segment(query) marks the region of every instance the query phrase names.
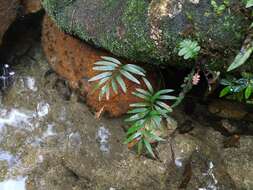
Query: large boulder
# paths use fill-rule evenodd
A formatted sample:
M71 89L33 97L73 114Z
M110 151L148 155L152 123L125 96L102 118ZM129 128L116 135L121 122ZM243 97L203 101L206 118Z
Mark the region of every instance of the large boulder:
M0 45L2 41L2 38L5 32L6 32L10 25L15 19L17 14L18 4L19 6L19 1L17 0L11 0L13 1L5 0L0 0L0 18L1 16L0 23Z
M192 38L197 40L203 48L203 54L212 56L212 61L208 61L212 68L222 68L226 66L225 60L235 55L235 50L239 50L245 36L247 29L250 24L250 20L243 14L241 0L232 0L226 7L224 11L218 11L219 6L224 6L226 3L222 1L216 1L218 7L213 6L210 0L154 0L150 1L144 0L112 0L108 1L96 0L65 0L61 1L55 0L44 0L43 4L47 12L53 19L61 29L80 38L80 39L94 43L97 47L102 47L112 52L113 54L131 59L146 62L183 65L177 61L173 61L177 54L175 50L180 41L185 38Z

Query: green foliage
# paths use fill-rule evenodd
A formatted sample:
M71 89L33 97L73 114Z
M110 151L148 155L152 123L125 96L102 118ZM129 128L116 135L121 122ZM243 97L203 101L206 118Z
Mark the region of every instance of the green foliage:
M253 7L253 0L244 0L244 2L246 6L246 8L248 8Z
M221 15L229 5L230 1L229 3L229 0L224 0L222 4L218 5L216 1L215 0L211 0L211 4L214 10L217 15Z
M196 58L201 48L200 47L198 44L198 42L190 40L191 39L188 39L184 40L179 44L180 48L178 55L181 56L183 56L185 60L190 59Z
M139 98L144 100L130 105L131 109L128 114L132 115L126 120L131 126L128 130L127 134L127 138L125 142L130 147L137 145L138 149L138 153L142 154L144 147L150 155L155 158L155 155L152 148L152 142L164 141L156 132L161 128L163 119L167 118L169 113L172 112L172 108L168 105L167 105L165 101L178 99L174 96L168 94L174 91L170 89L166 89L155 92L151 84L145 77L145 71L140 67L136 65L131 64L127 64L123 65L120 61L114 58L110 57L102 57L102 60L95 63L94 64L93 70L100 71L100 73L89 80L91 82L98 82L95 86L94 91L100 88L99 101L105 94L108 101L110 97L110 93L111 89L117 94L119 93L119 88L125 93L127 90L123 77L128 80L140 85L140 82L136 76L141 76L147 88L148 89L144 89L138 88L132 94Z
M241 50L237 55L233 62L232 63L227 70L228 72L233 70L239 67L245 63L246 63L246 62L249 58L251 55L253 51L253 47L249 47L249 48Z
M109 100L111 91L113 91L117 95L119 91L119 87L125 93L127 92L127 88L123 78L124 77L129 80L135 83L140 84L139 80L135 76L135 75L140 76L145 76L145 71L140 67L136 65L132 64L127 64L123 65L120 61L116 59L111 57L107 57L103 56L101 61L99 61L95 63L94 64L93 70L100 71L100 73L89 80L89 82L99 81L95 86L94 90L100 89L99 100L101 100L105 94L107 100Z
M137 91L132 93L137 97L143 100L143 101L129 105L132 109L127 113L131 115L126 121L130 123L131 127L129 128L127 133L128 137L125 142L127 144L131 144L131 146L137 145L138 149L138 153L141 154L144 146L148 152L153 157L155 157L151 144L158 141L163 141L163 139L158 135L156 133L162 125L161 124L164 118L168 117L168 113L172 112L172 109L165 101L178 99L174 96L168 94L174 91L170 89L166 89L155 92L151 84L147 79L143 78L145 85L146 83L147 90L142 89L138 88L135 90Z
M224 97L225 96L229 98L230 99L234 99L239 101L243 101L250 102L251 98L252 100L253 90L253 74L249 73L243 73L241 78L238 79L234 78L225 79L221 80L221 84L225 86L223 89L220 93L220 97Z

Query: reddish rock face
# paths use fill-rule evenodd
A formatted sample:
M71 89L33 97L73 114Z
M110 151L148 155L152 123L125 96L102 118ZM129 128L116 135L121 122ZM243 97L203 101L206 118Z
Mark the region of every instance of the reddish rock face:
M25 12L25 14L32 13L34 13L40 10L41 10L42 7L41 2L40 0L21 0L21 4L24 8Z
M108 102L104 98L101 102L98 99L99 90L92 94L93 88L93 84L88 83L88 79L99 73L93 71L93 64L97 61L101 59L101 56L113 56L106 52L94 48L81 41L78 40L71 36L61 32L49 18L45 17L43 25L42 39L43 47L45 53L49 62L54 70L60 75L66 79L70 82L70 86L74 89L78 89L82 95L87 97L87 104L93 108L97 111L101 110L102 108L112 116L119 116L127 112L129 108L129 104L137 101L138 99L131 94L132 90L133 92L137 86L133 83L125 80L128 89L127 93L120 92L118 96L112 93L113 95Z
M17 12L18 4L19 6L19 1L17 0L0 0L0 45L2 41L2 38L4 34L7 30L12 22L15 20Z

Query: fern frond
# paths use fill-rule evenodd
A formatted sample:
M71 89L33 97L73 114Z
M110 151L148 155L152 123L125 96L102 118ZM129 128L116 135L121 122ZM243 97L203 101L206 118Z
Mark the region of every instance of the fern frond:
M190 59L191 59L195 58L198 54L201 48L200 47L198 44L198 42L187 39L181 42L179 46L180 48L178 55L183 57L185 60Z
M106 56L101 56L102 60L100 60L94 63L94 65L93 70L101 72L99 74L89 79L89 82L94 82L98 81L98 82L95 86L94 90L100 89L99 98L100 101L104 96L106 96L106 100L109 100L110 96L111 92L110 94L111 89L116 94L118 94L120 88L125 94L127 91L127 87L125 82L124 79L126 79L140 85L140 81L139 81L137 76L141 76L144 77L145 75L145 70L138 66L133 64L127 64L123 65L120 61L114 58Z

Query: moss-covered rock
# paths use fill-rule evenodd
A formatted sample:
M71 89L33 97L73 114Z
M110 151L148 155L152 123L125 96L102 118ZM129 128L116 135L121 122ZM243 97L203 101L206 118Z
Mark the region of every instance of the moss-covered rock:
M250 22L243 13L241 4L239 0L225 0L214 0L218 7L223 6L227 7L223 11L219 11L209 0L204 0L200 1L196 0L109 0L105 1L99 0L64 0L60 1L56 0L44 0L43 4L47 12L51 16L61 29L82 39L94 43L96 46L104 48L119 56L134 60L159 64L163 63L172 65L179 62L173 61L176 56L176 49L179 42L185 38L192 38L198 41L202 46L206 55L211 55L213 62L212 66L221 68L226 65L224 61L236 54L235 50L239 50L245 35ZM223 58L222 62L216 63L217 60L221 60L221 56Z

